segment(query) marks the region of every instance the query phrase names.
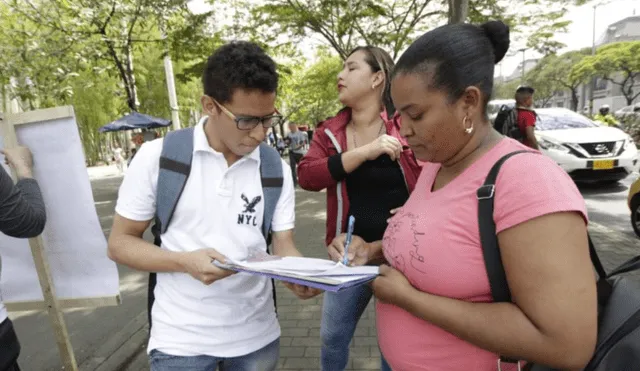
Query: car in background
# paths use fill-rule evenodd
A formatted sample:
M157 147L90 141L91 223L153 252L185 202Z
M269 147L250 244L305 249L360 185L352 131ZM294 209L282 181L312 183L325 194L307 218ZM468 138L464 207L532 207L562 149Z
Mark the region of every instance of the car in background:
M631 213L631 223L635 233L640 238L640 178L633 183L629 189L628 198L628 205L630 209Z
M552 158L557 163L577 182L616 182L625 178L635 170L638 160L638 151L632 138L622 130L612 127L601 125L580 114L564 108L545 108L536 110L538 117L535 134L542 152Z
M487 113L490 123L493 124L496 117L502 106L505 105L511 108L515 107L515 99L499 99L497 100L492 100L488 102L487 107Z
M625 120L628 118L634 118L638 116L638 112L636 111L636 107L640 107L639 103L634 105L632 105L626 106L614 112L613 115L619 120Z

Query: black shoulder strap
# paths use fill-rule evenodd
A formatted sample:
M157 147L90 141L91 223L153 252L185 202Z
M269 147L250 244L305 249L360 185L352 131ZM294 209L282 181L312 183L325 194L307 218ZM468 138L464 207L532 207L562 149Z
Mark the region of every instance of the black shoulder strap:
M495 302L511 302L511 297L501 257L496 231L496 226L493 216L494 208L495 186L499 170L506 160L515 155L522 153L538 153L536 152L523 150L513 152L504 156L494 164L485 180L484 184L477 191L477 196L479 201L478 212L478 217L480 236L487 273L493 298ZM590 236L588 236L590 254L593 265L599 277L603 279L607 277L606 272L599 258L592 240ZM631 260L626 267L621 265L619 274L640 266L640 262Z
M494 164L485 180L484 184L477 190L477 197L479 201L478 210L478 219L481 243L483 250L484 259L493 298L495 302L510 302L511 298L501 257L496 234L496 225L493 217L494 207L495 185L499 171L504 162L511 157L517 154L528 152L535 153L523 150L510 153L504 156Z

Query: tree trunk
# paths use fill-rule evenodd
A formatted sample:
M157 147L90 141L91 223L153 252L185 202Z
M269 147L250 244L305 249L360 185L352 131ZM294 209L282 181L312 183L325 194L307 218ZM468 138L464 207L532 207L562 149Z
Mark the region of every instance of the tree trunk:
M627 105L629 106L633 104L633 101L635 97L633 87L635 83L634 78L631 78L631 81L627 90L625 92L623 88L624 93L623 93L627 101Z
M449 5L448 20L448 24L463 23L467 19L469 7L469 0L448 0Z
M137 97L137 93L135 79L135 75L133 71L133 55L131 45L132 44L128 43L126 49L126 69L128 84L127 88L130 93L128 96L128 105L131 111L137 111L139 104Z
M571 87L571 110L575 111L573 112L577 111L579 101L577 93L577 87L573 87L572 89Z

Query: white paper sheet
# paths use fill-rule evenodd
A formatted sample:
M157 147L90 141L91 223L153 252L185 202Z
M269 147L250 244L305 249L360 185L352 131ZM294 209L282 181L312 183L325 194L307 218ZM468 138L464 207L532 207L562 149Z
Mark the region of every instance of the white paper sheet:
M42 236L58 298L114 297L119 294L119 280L116 264L106 257L107 244L98 219L75 118L68 118L16 126L19 143L30 148L34 157L34 177L38 180L47 209L47 223ZM30 248L27 240L12 238L0 233L0 255L2 259L0 290L3 302L38 301L43 299L39 282ZM4 159L0 154L0 160L4 167Z
M292 273L303 276L338 276L361 275L367 275L378 274L379 268L376 266L358 266L356 267L346 266L341 263L337 263L330 260L313 258L299 257L283 257L274 259L259 261L230 261L230 263L247 268L258 270L267 270L271 272L286 273Z

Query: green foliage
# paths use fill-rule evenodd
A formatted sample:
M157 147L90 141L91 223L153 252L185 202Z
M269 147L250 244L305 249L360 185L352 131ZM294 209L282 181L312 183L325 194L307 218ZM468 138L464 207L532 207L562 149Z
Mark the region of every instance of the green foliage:
M8 1L11 5L11 10L21 18L30 23L30 28L41 27L51 34L63 41L63 45L74 45L78 56L93 63L104 60L116 68L110 71L120 78L128 107L132 110L137 110L138 100L136 93L134 68L131 59L135 48L144 43L162 43L160 28L165 27L169 36L166 45L174 50L184 49L187 56L200 46L204 31L200 32L206 25L206 16L192 16L188 10L186 0L160 0L151 2L144 0L116 0L108 3L98 0L74 1L56 0L24 2L17 0ZM188 34L194 36L185 39Z
M275 36L283 35L297 43L312 35L320 38L344 60L355 46L365 44L378 46L388 51L394 59L419 35L430 28L439 24L448 17L480 24L491 19L501 19L510 25L515 35L524 38L528 46L545 55L556 51L565 45L553 39L556 34L567 30L569 22L564 20L568 5L581 5L587 0L529 0L518 4L502 0L327 0L266 0L257 4L248 0L227 0L226 3L248 9L251 16L243 18L244 27L240 27L245 34L258 34L267 39L267 43L278 40Z
M288 120L300 124L315 125L320 121L334 115L342 107L337 98L336 82L338 74L343 66L341 58L325 50L320 50L316 62L308 67L295 67L290 74L283 76L277 104L282 108L282 112Z
M109 75L104 68L97 67L81 71L78 77L74 82L72 86L74 94L69 104L73 105L88 165L93 165L102 160L109 137L97 131L100 127L118 118L126 109L126 105L121 97L122 93L117 86L118 79Z
M50 34L48 30L27 20L4 3L0 3L0 84L7 85L11 82L11 87L8 92L10 98L18 98L25 109L44 108L52 106L56 102L68 102L73 94L71 87L72 82L77 76L76 69L84 61L77 55L77 48L68 44L58 36Z
M573 78L578 78L585 79L592 76L597 76L609 81L622 88L622 93L625 97L629 106L640 94L640 89L634 89L635 85L640 82L640 41L633 41L629 42L622 42L606 45L601 47L597 50L595 55L586 57L579 62L575 67L572 73Z
M521 41L529 48L535 50L543 55L552 54L566 46L554 39L556 35L567 31L570 22L565 20L569 5L584 5L588 0L529 0L521 2L498 0L470 0L469 9L469 22L478 24L494 19L500 19L509 25L513 36L512 43Z
M394 59L405 49L416 35L427 28L433 16L444 17L447 13L437 6L430 9L429 4L436 5L438 0L310 0L268 0L258 5L246 0L242 6L250 10L251 16L244 30L249 33L254 32L260 35L285 35L295 42L299 42L311 33L318 35L344 60L351 50L361 44L377 45L388 51Z
M492 99L513 99L516 90L521 81L515 79L514 81L506 82L498 81L494 83L494 87L492 97Z
M526 84L531 86L535 88L535 92L534 99L537 106L542 107L546 106L553 97L555 93L559 90L557 83L549 80L546 76L542 70L537 70L534 68L525 75Z
M154 116L170 119L171 117L165 71L163 59L164 51L153 45L148 45L136 53L135 59L140 62L136 62L136 81L137 91L140 101L139 111ZM176 85L176 90L180 111L180 121L183 128L190 125L190 112L200 110L200 98L202 94L202 87L199 78L185 79ZM184 75L183 68L190 63L179 60L173 63L174 73Z
M536 66L527 76L527 81L536 88L536 99L542 99L545 103L552 97L554 92L568 89L572 96L571 109L575 111L578 105L578 87L586 81L586 77L582 75L577 75L573 73L574 67L588 55L588 50L571 51L560 55L551 54L541 59Z

